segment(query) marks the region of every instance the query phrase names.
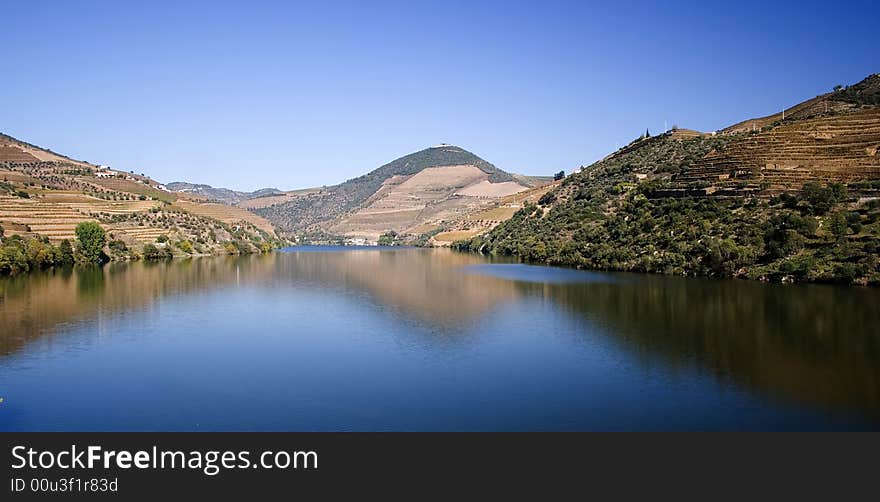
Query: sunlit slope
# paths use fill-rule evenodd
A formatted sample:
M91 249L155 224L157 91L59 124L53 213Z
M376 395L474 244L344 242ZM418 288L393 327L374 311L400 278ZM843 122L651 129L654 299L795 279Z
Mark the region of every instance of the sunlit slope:
M227 252L229 243L238 242L237 251L275 237L274 227L264 218L240 208L211 203L190 194L179 194L171 192L158 182L142 174L120 171L74 160L5 135L0 135L0 225L6 235L41 236L55 242L73 238L76 224L86 221L98 222L109 234L109 238L136 250L147 244L190 242L195 253Z
M531 260L579 267L689 275L731 276L787 282L806 281L880 284L880 93L880 77L873 75L859 83L810 100L777 115L747 121L711 134L678 129L656 136L644 136L564 180L562 184L487 233L455 245L459 248L516 256Z
M485 208L502 197L528 189L523 179L517 179L468 151L452 145L440 145L399 158L367 174L334 186L293 196L292 200L264 207L254 207L254 211L266 217L279 227L288 232L319 230L335 234L374 240L384 232L416 233L468 212Z

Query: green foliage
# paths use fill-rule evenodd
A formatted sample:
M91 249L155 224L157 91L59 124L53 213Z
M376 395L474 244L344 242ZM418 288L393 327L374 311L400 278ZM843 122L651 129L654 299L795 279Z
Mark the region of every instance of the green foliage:
M854 105L865 106L876 106L880 105L880 76L875 74L868 77L859 83L843 88L839 85L834 87L834 92L832 99L849 103Z
M98 224L94 222L82 222L76 226L75 232L77 243L77 250L86 263L99 264L103 263L107 258L103 251L103 248L106 242L106 234L103 228Z
M540 197L537 204L543 205L547 205L551 204L557 200L556 194L554 192L550 191Z
M154 261L170 259L172 258L172 254L170 250L165 247L158 247L149 243L144 245L142 253L143 259L146 261Z
M768 200L733 198L648 198L655 188L623 189L627 173L657 160L650 151L643 151L639 156L629 155L597 163L589 170L602 176L573 174L553 193L557 200L544 199L541 205L550 204L548 214L529 203L488 234L452 244L455 249L516 256L526 261L596 269L760 279L880 284L880 203L863 205L856 212L843 209L847 196L845 186L809 184L798 194L787 194ZM699 146L694 144L673 146L680 152Z
M841 211L837 211L828 218L828 230L834 237L838 241L842 239L847 235L849 228L845 212Z
M803 248L807 237L813 236L817 227L815 219L802 217L796 213L789 211L784 211L772 215L767 222L764 238L768 256L772 259L781 258L794 254Z
M378 241L378 245L385 246L390 246L395 245L398 236L397 232L393 231L388 232L383 234L379 237Z
M31 269L26 252L26 243L18 236L14 236L5 239L2 245L0 245L0 274L5 275L14 275L19 273L26 272Z
M847 192L845 187L838 183L833 183L825 187L816 182L809 182L804 184L802 191L802 200L805 200L814 214L819 215L825 215L836 203L844 201L847 197Z
M71 266L74 264L75 260L73 249L73 247L68 239L63 239L59 246L58 265L63 266Z
M119 253L124 253L128 251L128 248L124 241L116 239L118 240L113 240L109 241L108 246L110 250Z
M69 241L62 241L61 246L57 247L51 244L46 237L23 237L16 235L4 239L0 247L0 275L13 275L30 271L50 268L56 266L67 266L73 264L73 253Z
M188 254L192 254L194 251L192 243L188 240L181 240L176 243L177 247L182 251Z

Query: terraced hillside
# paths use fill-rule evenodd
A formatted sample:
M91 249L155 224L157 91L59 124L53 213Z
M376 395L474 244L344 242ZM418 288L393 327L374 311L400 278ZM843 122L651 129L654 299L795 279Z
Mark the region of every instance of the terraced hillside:
M713 151L695 162L693 167L673 180L676 186L685 187L703 184L719 190L748 189L761 191L763 195L773 195L789 190L798 190L807 182L813 181L853 183L880 179L880 108L873 107L797 120L788 119L776 126L745 135L722 150Z
M449 246L455 241L469 238L491 230L500 224L512 218L514 214L526 204L536 204L546 193L559 186L560 182L548 182L547 184L531 188L527 190L506 196L496 203L485 209L469 211L460 217L451 220L443 225L442 231L432 236L429 243L436 246Z
M563 183L487 233L454 243L460 249L518 256L528 260L581 267L688 275L732 276L781 281L832 281L880 285L880 76L874 74L858 84L815 98L776 115L743 122L712 134L677 130L654 137L642 137L598 162L565 179Z
M440 145L399 158L365 175L328 188L296 194L288 193L292 200L264 207L253 207L254 211L272 221L276 226L289 233L321 232L375 242L380 235L387 233L404 234L417 238L471 212L488 208L498 204L502 197L528 189L526 178L516 178L464 149L449 145Z
M147 244L163 248L175 255L257 252L274 243L277 237L271 224L262 217L240 208L220 204L206 203L188 195L169 192L163 186L146 176L112 170L74 160L0 134L0 236L10 237L16 235L29 239L46 239L50 243L58 244L65 240L73 241L76 225L87 221L96 222L105 229L113 246L105 249L111 257L128 258L139 256Z

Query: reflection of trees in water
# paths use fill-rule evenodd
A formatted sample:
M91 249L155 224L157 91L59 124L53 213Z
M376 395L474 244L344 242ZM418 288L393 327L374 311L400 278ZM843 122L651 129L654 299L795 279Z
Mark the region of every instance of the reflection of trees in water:
M112 263L102 268L98 267L39 273L0 279L0 349L4 355L18 351L27 341L52 333L58 324L92 319L100 312L110 313L143 308L164 297L231 286L260 285L264 287L292 287L337 288L341 291L367 292L378 303L433 327L455 327L480 315L499 302L516 298L518 294L514 285L508 281L475 277L460 272L459 266L483 262L479 257L442 250L435 252L420 250L382 251L367 250L323 253L276 253L264 256L222 257L164 262Z
M641 275L637 280L615 283L590 283L540 286L543 293L575 314L610 324L608 334L625 347L647 357L661 357L667 365L684 367L695 363L709 370L717 377L765 394L831 408L842 408L880 418L880 332L877 328L877 308L880 292L868 289L825 286L783 286L731 280L684 279ZM533 292L536 285L520 285Z
M143 308L164 297L226 287L239 286L329 288L348 293L366 293L373 301L419 322L432 333L429 342L439 346L463 341L451 338L468 331L459 328L503 303L513 303L525 296L546 297L572 314L609 329L597 329L633 353L650 359L661 358L667 366L684 368L696 363L723 380L771 396L880 417L880 331L876 327L880 290L823 286L780 286L741 281L720 281L634 275L620 282L560 284L528 283L464 273L460 267L486 262L477 256L440 250L384 251L369 250L322 253L274 254L266 256L224 257L155 263L116 263L91 271L81 269L33 274L0 279L0 352L13 354L29 341L53 333L58 324L93 319L99 312L110 313Z
M87 267L41 272L0 279L0 352L11 355L29 341L51 333L58 324L89 320L97 316L99 312L109 313L141 308L164 296L223 286L235 278L235 270L230 265L234 258L217 258L176 261L168 263L113 263L103 267ZM249 277L258 278L262 269L266 275L271 274L271 268L263 265L250 268L252 273ZM259 260L249 260L255 264Z
M96 265L87 265L79 268L76 273L77 293L79 297L99 297L103 291L104 281L104 270L100 267Z

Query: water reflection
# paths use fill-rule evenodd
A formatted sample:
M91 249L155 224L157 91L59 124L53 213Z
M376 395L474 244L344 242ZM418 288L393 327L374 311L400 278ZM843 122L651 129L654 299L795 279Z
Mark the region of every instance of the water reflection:
M276 292L297 288L330 297L344 297L357 304L365 302L397 319L396 331L418 333L422 353L452 346L473 347L507 337L513 341L529 335L532 344L555 343L537 333L547 311L533 308L532 300L564 314L584 328L572 330L570 343L593 347L598 336L641 364L685 373L694 368L725 385L730 385L785 407L787 402L831 413L854 414L880 423L880 332L877 328L878 290L824 286L778 286L739 281L720 281L621 274L605 274L488 262L482 257L443 250L404 249L400 250L365 249L330 252L312 249L261 256L200 259L153 264L113 264L101 269L81 269L0 279L0 370L19 353L39 350L34 343L65 335L72 324L136 315L176 296L185 297L222 290ZM222 305L217 309L235 317L247 306L272 330L285 330L284 325L274 324L267 306ZM110 327L101 331L113 337L124 328ZM406 328L406 318L419 329ZM257 343L241 338L239 344Z
M772 397L810 403L830 409L854 410L880 419L880 330L878 326L878 290L811 285L793 286L768 285L751 282L621 275L629 280L558 285L519 284L522 291L543 295L563 306L573 315L599 320L608 327L599 331L630 351L645 358L660 359L666 366L685 367L695 363L711 371L714 376Z

